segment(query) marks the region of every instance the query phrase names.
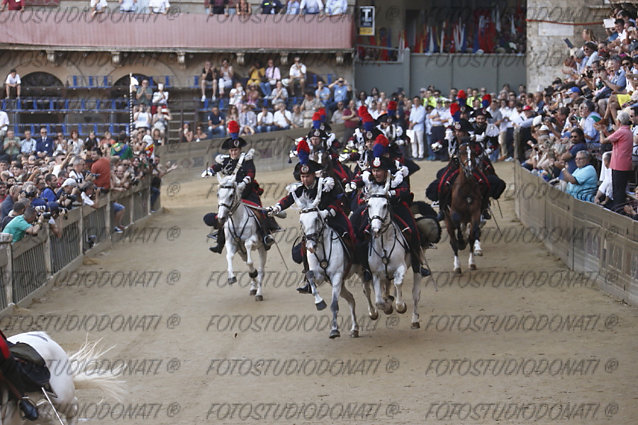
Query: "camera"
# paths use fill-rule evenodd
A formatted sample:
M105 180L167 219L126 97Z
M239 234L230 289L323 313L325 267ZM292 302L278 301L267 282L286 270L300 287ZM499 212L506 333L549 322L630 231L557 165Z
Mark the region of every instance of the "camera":
M590 69L585 72L585 76L590 79L593 78L594 74L594 71Z

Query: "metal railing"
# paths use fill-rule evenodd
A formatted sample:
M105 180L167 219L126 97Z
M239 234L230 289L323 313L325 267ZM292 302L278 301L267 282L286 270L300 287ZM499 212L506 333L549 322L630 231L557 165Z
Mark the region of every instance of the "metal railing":
M134 224L150 214L150 177L146 177L137 185L125 192L112 192L102 197L97 204L97 208L82 206L71 210L55 222L61 231L61 238L56 237L46 225L36 236L26 236L16 243L0 242L0 310L5 308L11 303L16 303L24 299L57 277L60 272L64 272L65 268L74 268L73 262L96 250L101 249L116 239L113 237L111 205L115 201L124 205L126 209L122 223L127 225Z

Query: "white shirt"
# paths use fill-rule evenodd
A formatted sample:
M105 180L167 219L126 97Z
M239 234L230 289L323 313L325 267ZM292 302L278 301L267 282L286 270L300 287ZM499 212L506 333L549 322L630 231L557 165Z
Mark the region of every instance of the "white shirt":
M267 113L260 112L257 116L258 125L260 122L261 124L262 125L272 125L274 121L274 117L272 113L269 111L265 112Z
M165 91L159 92L161 91L157 91L153 93L152 102L153 104L166 105L169 95L169 93Z
M148 5L150 9L152 9L154 13L165 13L170 8L170 4L168 0L149 0L149 1Z
M291 78L295 78L302 77L306 74L306 67L303 63L299 62L298 64L293 64L290 69L289 74Z
M426 112L425 108L422 105L416 106L413 105L411 109L410 116L410 124L414 123L412 129L416 131L424 131L424 124Z
M94 204L94 201L90 199L90 198L85 192L81 192L81 197L84 205L91 206L95 205Z
M21 149L21 153L25 154L29 154L35 152L36 145L37 141L33 138L29 138L31 139L23 139L20 143Z
M332 15L345 14L347 11L347 0L326 0L325 10L327 15Z
M6 130L8 127L9 123L9 119L7 113L3 111L0 111L0 130Z
M274 124L280 127L287 127L291 125L287 122L285 118L288 118L289 121L292 122L292 115L290 111L286 110L283 111L279 110L277 111L276 111L273 118L274 122Z
M323 4L321 0L302 0L300 4L300 8L302 12L302 13L307 12L313 13L314 12L318 12L322 10L323 8Z
M84 142L82 139L78 138L76 142L72 139L68 139L67 142L67 147L73 154L74 155L80 155L84 147Z
M8 74L5 84L21 84L21 80L19 74L16 73L15 77L12 77L11 73L9 74Z

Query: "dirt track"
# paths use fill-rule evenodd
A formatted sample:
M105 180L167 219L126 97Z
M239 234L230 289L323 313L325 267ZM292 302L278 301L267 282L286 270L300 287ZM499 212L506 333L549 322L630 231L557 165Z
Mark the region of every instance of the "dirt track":
M298 218L294 210L281 224L292 229L278 237L289 271L275 250L269 251L264 301L258 304L248 294L246 267L235 259L240 281L232 287L226 287L225 258L208 252L202 216L215 207L215 196L205 197L216 180L195 180L172 185L171 197L162 196L167 212L150 220L147 230L133 233L114 249L94 257L96 264L83 266L79 274L63 280L42 299L29 306L30 316L85 317L84 325L50 323L44 327L68 352L79 347L90 329L90 339L103 338L106 345L118 345L107 357L108 361L131 360L134 366L125 375L130 394L124 414L121 406L106 404L97 413L94 404L101 396L93 390L79 392L87 423L157 424L234 423L291 424L313 423L358 424L462 424L523 423L634 424L638 422L638 369L635 364L638 347L638 309L618 303L595 288L592 280L575 277L555 258L547 254L541 242L531 240L514 217L512 197L501 201L504 218L497 217L509 243L498 237L492 220L482 246L486 255L477 258L478 271L467 270L467 251L461 257L464 275L453 277L451 248L445 240L426 254L439 288L435 290L433 279L424 281L421 299L421 330L410 330L411 307L405 315L380 316L377 322L369 320L360 282L349 283L356 297L361 338L348 338L349 322L347 304L341 299L342 338L328 340L330 311L316 312L311 297L295 293L300 269L288 257ZM425 163L413 182L413 190L421 200L425 186L441 163ZM8 335L38 327L15 315L1 320ZM259 182L290 183L292 174L288 171L258 174ZM512 170L510 164L497 164L498 173L511 182ZM101 332L95 328L93 315L107 315ZM137 325L122 326L118 314L138 320ZM272 185L264 204L274 203ZM124 284L120 271L135 278ZM329 289L323 286L320 293L329 301ZM404 292L410 301L411 277ZM164 193L172 181L166 178Z

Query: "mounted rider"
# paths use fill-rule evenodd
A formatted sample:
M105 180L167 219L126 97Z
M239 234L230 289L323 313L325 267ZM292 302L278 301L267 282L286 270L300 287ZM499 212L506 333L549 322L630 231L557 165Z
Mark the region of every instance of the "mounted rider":
M414 270L424 276L428 276L431 271L424 265L420 233L411 210L413 195L406 180L408 173L407 166L397 167L397 162L388 157L388 140L381 135L374 146L372 159L369 165L370 169L363 172L347 186L347 190L352 191L363 187L368 183L378 186L385 186L388 178L390 181L389 203L392 208L392 218L399 226L409 245L412 258L412 266ZM353 211L352 220L358 235L368 235L369 218L366 211L367 205L363 204L357 210ZM364 279L368 280L371 276L367 264L368 241L360 238L357 245L357 251L359 259L364 268Z
M203 172L202 177L212 176L219 173L225 176L236 175L236 183L245 185L240 199L245 203L261 209L262 204L260 196L263 192L255 178L256 170L252 157L252 149L248 152L241 152L247 144L246 140L238 136L240 127L236 121L229 121L228 128L230 137L223 141L221 148L228 151L228 154L221 154L216 156L214 165ZM204 222L208 225L214 227L217 231L212 235L217 238L217 246L208 248L213 252L221 253L225 243L225 235L215 213L209 213L204 216ZM266 250L270 248L275 241L270 232L280 230L274 218L263 215L261 225L263 233L263 240Z
M305 197L309 199L316 199L319 180L322 180L322 194L318 208L330 227L334 230L347 245L352 245L356 242L352 226L341 206L341 200L342 190L332 177L318 177L317 174L323 170L321 164L309 159L310 153L310 148L304 139L298 143L297 153L300 162L296 165L293 175L301 184L296 187L293 192L284 197L276 204L268 208L268 215L275 215L288 208L295 203L295 196L298 198ZM304 262L304 267L307 268L303 255L302 242L292 247L293 260L298 263ZM311 293L310 286L307 282L305 286L297 290L302 293Z
M453 142L454 149L451 154L451 159L447 166L437 172L437 178L430 184L426 190L426 195L429 199L439 202L439 213L437 220L442 221L445 209L448 207L451 193L450 189L459 172L459 165L458 150L461 145L468 142L475 156L482 155L483 149L479 142L471 142L470 133L473 129L472 125L465 119L461 119L454 124L454 138ZM474 175L480 187L483 196L482 203L482 210L486 213L489 205L490 185L487 177L477 166L474 170Z
M20 365L13 356L9 348L14 345L8 341L4 334L0 330L0 371L2 375L0 379L4 381L13 396L18 399L18 405L23 413L25 418L29 420L34 421L38 419L38 410L35 404L29 398L25 396L26 390L26 386L23 377L23 373Z

